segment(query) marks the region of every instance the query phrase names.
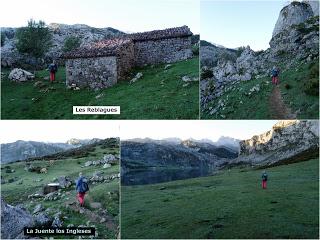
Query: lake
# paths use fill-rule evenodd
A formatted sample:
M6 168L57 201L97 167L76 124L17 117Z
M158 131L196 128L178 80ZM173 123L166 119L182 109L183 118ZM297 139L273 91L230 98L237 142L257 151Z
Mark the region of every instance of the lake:
M212 174L212 173L209 169L191 168L186 169L148 169L129 171L122 175L121 180L122 185L139 185L152 184L177 180L200 177L205 176Z

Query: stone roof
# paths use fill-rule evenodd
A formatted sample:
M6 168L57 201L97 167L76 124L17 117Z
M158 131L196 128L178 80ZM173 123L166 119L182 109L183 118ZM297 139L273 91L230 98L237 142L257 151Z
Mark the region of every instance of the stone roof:
M116 38L112 39L110 39L101 41L85 46L75 49L64 54L63 55L62 57L65 58L69 59L74 58L80 58L99 57L112 56L116 56L118 52L121 47L126 45L132 43L132 40L128 39Z
M156 40L172 38L192 36L193 35L190 29L186 26L171 28L170 28L162 30L157 30L145 32L129 34L124 37L134 40L132 41L143 41Z
M120 38L116 38L100 41L87 46L84 46L63 54L62 57L67 59L74 58L100 57L109 56L116 56L121 46L132 43L132 42L157 40L192 36L193 34L187 26L181 26L183 27L178 27L161 30L157 30L145 32L129 34L125 35Z

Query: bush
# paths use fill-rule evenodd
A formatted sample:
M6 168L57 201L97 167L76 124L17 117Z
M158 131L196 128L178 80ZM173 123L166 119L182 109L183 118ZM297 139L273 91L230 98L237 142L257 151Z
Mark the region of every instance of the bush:
M201 75L201 79L213 78L212 77L214 76L212 70L208 69L204 70L202 70Z
M194 56L199 56L199 47L197 44L192 47L192 52Z
M319 94L319 64L318 62L313 64L309 67L310 70L305 83L304 84L304 91L307 95L318 96Z
M17 29L16 35L17 41L16 46L19 52L22 53L26 53L31 55L37 58L43 57L44 55L49 49L51 45L51 40L52 36L51 33L47 27L46 28L45 22L41 21L37 22L32 19L28 21L28 26L26 27L22 27Z
M1 32L1 47L4 45L5 41L5 36L4 32Z
M81 43L81 42L80 38L73 36L69 36L71 37L66 38L64 42L64 44L63 51L66 52L73 50L79 47L80 47Z

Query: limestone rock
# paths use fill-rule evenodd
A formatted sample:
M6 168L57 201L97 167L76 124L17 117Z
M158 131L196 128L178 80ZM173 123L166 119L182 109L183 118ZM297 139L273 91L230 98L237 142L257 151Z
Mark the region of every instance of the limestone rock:
M14 68L10 73L8 77L11 81L19 82L23 82L34 79L34 75L33 74L29 72L19 68Z
M296 25L305 22L306 20L314 15L313 12L312 7L308 4L304 2L299 2L295 1L284 7L281 11L276 24L273 31L272 35L273 37L284 30L285 29L295 24Z
M1 238L4 239L12 239L16 238L20 239L25 238L23 232L23 228L26 227L33 227L35 224L31 214L24 210L20 208L15 207L5 203L3 199L1 199Z

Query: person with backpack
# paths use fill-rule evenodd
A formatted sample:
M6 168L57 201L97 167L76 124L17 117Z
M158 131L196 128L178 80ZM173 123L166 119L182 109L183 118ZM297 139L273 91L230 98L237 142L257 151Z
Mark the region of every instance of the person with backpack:
M274 65L271 71L272 83L272 84L277 85L278 85L279 81L279 76L280 70L275 66Z
M50 81L52 84L54 80L55 82L55 75L58 70L58 67L54 59L53 61L50 65L49 63L48 69L50 73Z
M262 174L262 188L265 189L267 188L267 185L268 175L265 170L264 170Z
M79 177L76 181L76 185L77 197L81 207L84 205L84 199L86 192L90 191L89 190L89 188L87 180L82 174L82 172L79 173Z

